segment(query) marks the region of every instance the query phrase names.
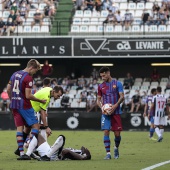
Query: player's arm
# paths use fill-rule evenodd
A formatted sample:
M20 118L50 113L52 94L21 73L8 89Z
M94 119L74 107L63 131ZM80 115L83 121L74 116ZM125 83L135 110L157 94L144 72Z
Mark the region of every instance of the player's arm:
M10 100L11 98L11 82L10 80L7 86L7 92Z
M143 117L145 117L147 114L146 115L147 111L148 105L146 102L144 109Z
M25 88L25 94L26 98L30 100L35 101L42 103L46 103L46 100L42 100L35 97L31 92L31 88Z
M102 103L102 97L101 96L97 96L97 105L102 109L103 104Z

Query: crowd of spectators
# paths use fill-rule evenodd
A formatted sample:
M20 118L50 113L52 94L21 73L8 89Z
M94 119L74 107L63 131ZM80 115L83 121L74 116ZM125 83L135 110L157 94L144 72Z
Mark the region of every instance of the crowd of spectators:
M2 2L2 12L6 11L10 11L10 13L8 17L6 18L0 17L0 36L5 35L10 36L11 33L14 33L16 26L22 25L24 24L33 26L36 24L42 26L43 24L43 20L45 17L49 17L50 18L54 16L56 12L58 1L56 0L44 0L46 1L41 0L37 0L36 3L32 3L34 2L30 0L23 1L25 0L18 1L20 0L5 0L3 1ZM33 21L27 21L27 18L31 16L27 15L29 14L29 11L35 11L35 13L33 15ZM44 9L42 10L38 9L38 6L40 3L44 3Z

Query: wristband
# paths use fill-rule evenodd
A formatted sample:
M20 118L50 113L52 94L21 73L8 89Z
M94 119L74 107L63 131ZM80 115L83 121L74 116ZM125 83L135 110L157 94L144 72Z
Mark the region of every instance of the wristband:
M45 130L46 129L50 126L44 126Z

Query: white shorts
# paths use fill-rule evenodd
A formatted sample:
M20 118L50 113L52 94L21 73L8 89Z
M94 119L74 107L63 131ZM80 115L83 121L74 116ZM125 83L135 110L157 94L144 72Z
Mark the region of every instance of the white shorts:
M45 142L42 144L36 149L41 157L45 155L47 155L47 153L51 151L51 149L50 145L46 142Z
M161 125L165 125L165 117L156 117L155 115L154 120L154 125L158 125L156 126Z

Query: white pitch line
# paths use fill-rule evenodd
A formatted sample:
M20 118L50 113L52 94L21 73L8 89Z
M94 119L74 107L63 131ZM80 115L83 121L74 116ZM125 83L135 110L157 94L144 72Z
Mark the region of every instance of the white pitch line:
M147 167L141 170L151 170L166 164L170 163L170 160L168 161L163 162L150 166L151 167Z

